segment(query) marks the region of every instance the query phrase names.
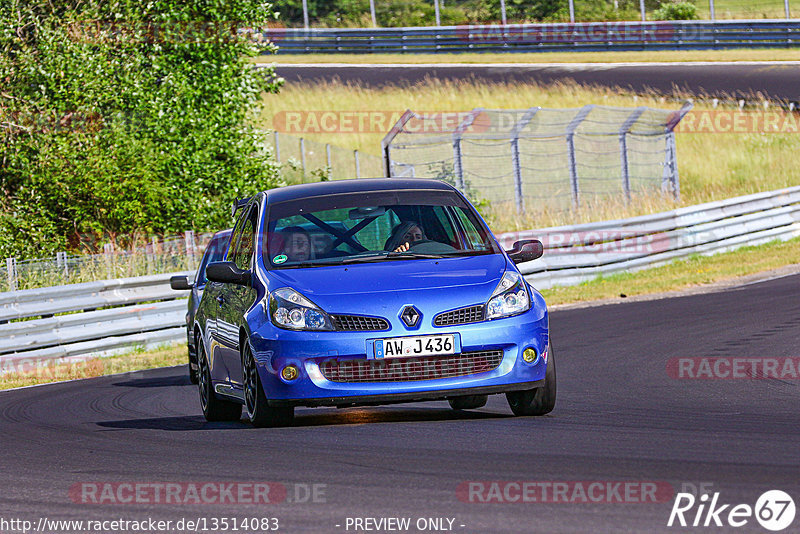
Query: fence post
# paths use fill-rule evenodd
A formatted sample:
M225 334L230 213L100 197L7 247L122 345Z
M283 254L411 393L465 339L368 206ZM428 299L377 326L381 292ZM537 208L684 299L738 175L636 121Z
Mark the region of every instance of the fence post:
M640 6L641 18L642 22L646 22L646 15L645 2L644 0L640 0Z
M355 176L356 178L360 178L360 167L359 154L357 149L355 150L354 151L355 171Z
M403 129L408 121L417 115L409 109L407 109L390 130L383 138L381 144L383 156L383 164L385 177L392 177L392 169L393 165L391 159L390 146L397 134L403 131Z
M575 154L574 136L577 128L595 106L593 105L586 105L578 111L576 115L569 124L565 132L568 148L568 153L569 169L573 207L576 208L580 205L580 192L577 171L577 164Z
M330 170L332 169L331 160L331 145L327 143L326 144L326 160L328 169Z
M56 253L56 258L57 266L58 270L63 271L64 279L66 283L69 278L69 269L67 257L67 252L64 251Z
M110 279L114 278L113 274L112 261L112 255L114 251L114 247L112 243L105 243L104 246L104 257L106 272L106 278Z
M677 156L675 142L674 130L686 114L694 107L692 101L686 101L679 111L671 116L665 127L666 141L666 150L664 170L664 174L662 180L662 190L671 184L674 197L676 201L680 201L680 190L679 177L677 165Z
M441 26L440 8L439 4L439 0L434 0L435 12L435 19L436 25L437 27Z
M483 111L483 108L475 108L466 116L452 134L452 140L454 159L454 171L456 184L456 188L463 193L465 189L465 185L463 173L463 166L461 144L461 139L464 132L474 121L477 116Z
M715 9L714 0L709 0L710 17L712 21L716 21L715 13Z
M279 133L280 132L276 131L275 130L274 135L275 154L276 160L279 164L281 160L280 154Z
M627 135L632 127L646 109L645 107L639 107L633 111L620 128L619 133L620 152L621 162L622 186L627 202L631 201L631 193L629 171L629 166L627 144Z
M787 20L791 19L790 14L789 0L784 0L785 15Z
M301 162L302 176L305 177L306 173L306 163L305 144L305 140L301 137L299 141L301 156Z
M17 283L16 260L14 257L8 257L6 260L7 272L7 276L9 291L13 291L17 290Z
M184 236L185 244L189 270L195 270L195 245L194 234L193 230L186 230Z
M541 107L535 107L526 111L520 119L514 126L511 133L512 137L511 143L512 159L512 163L515 187L515 200L518 214L524 212L524 202L521 167L519 149L519 136L521 132L534 117Z
M505 0L500 0L501 20L502 25L504 26L507 24L506 7Z
M569 10L570 22L573 23L575 22L574 1L575 0L569 0Z

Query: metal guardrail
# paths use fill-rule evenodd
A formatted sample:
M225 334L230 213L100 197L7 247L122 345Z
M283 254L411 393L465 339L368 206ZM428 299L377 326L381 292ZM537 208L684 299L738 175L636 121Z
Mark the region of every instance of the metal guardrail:
M53 359L70 358L140 346L148 347L185 338L186 299L169 287L171 273L141 277L101 281L0 293L0 361L26 360L30 368Z
M542 258L519 266L527 279L537 288L576 284L602 275L659 265L693 254L708 254L779 239L784 240L800 236L800 190L800 186L689 207L662 213L620 220L500 234L497 239L507 249L518 239L534 238L542 240L546 252ZM0 293L0 371L16 368L13 362L29 362L28 367L52 361L85 357L92 354L123 350L132 346L149 346L184 340L186 300L168 286L171 275L167 274Z
M386 28L362 28L350 29L328 28L280 28L264 31L263 38L279 45L279 54L334 53L384 53L477 52L503 51L510 52L687 49L713 49L743 47L787 47L800 45L800 20L733 20L729 21L676 21L560 23Z
M538 288L543 289L559 285L572 285L591 280L599 276L657 266L695 254L711 254L776 240L786 240L800 236L800 186L766 193L761 193L693 206L656 214L620 220L502 234L497 237L502 245L509 249L513 242L522 239L540 239L545 247L545 253L541 259L519 265L528 282Z

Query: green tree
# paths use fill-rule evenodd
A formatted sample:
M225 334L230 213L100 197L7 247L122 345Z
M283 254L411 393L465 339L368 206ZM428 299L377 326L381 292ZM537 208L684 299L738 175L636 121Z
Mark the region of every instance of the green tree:
M265 91L277 92L281 83L272 69L253 69L246 60L266 47L238 29L263 27L274 18L269 5L249 0L156 0L144 4L130 0L71 0L52 3L46 0L6 0L0 4L0 186L4 191L0 207L0 255L38 256L93 240L143 234L218 229L229 224L230 200L279 184L277 166L254 122Z

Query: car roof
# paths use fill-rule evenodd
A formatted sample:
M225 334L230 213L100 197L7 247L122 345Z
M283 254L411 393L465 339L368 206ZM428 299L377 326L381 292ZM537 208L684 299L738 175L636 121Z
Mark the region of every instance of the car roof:
M452 186L444 182L433 179L376 178L378 179L357 179L330 181L287 186L266 191L267 204L271 204L298 199L321 196L350 193L404 190L420 190L457 191Z

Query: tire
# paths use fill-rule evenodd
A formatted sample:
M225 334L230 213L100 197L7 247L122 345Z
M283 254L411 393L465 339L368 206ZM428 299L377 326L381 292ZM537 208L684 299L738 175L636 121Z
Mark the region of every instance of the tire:
M488 395L470 395L468 396L464 396L447 399L452 409L457 410L467 410L480 408L486 405L488 400Z
M538 416L550 413L554 408L556 401L556 368L552 345L548 350L549 352L544 385L540 387L529 390L518 391L506 393L507 401L514 415L519 416Z
M225 421L240 421L243 407L239 403L222 400L217 398L213 390L210 370L204 348L200 341L197 345L198 359L198 386L202 410L206 420L210 422Z
M251 424L257 428L289 426L294 420L294 407L273 407L269 406L249 343L245 340L242 344L242 362L245 405L245 412Z

